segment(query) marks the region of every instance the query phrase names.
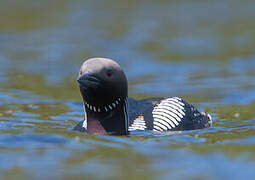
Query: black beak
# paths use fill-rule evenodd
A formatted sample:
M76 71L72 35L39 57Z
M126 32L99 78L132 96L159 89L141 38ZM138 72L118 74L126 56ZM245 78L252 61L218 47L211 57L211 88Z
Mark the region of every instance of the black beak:
M100 83L100 80L96 77L93 75L87 73L85 74L84 74L80 76L79 76L77 80L80 85L81 86L86 87L90 87L95 88L99 87Z

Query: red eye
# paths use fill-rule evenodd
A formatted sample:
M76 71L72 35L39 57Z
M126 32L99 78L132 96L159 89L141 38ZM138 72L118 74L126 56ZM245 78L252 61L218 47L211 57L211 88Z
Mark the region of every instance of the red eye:
M113 73L112 71L107 71L106 74L108 77L111 77Z
M80 70L79 75L82 75L82 70Z

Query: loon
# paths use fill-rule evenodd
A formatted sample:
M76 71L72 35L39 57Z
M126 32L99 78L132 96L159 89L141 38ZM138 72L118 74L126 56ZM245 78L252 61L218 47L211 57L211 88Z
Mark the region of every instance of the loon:
M105 58L92 58L85 60L80 69L79 74L77 79L83 100L84 114L84 120L77 124L74 128L74 130L90 133L104 134L106 133L120 135L127 135L130 131L139 130L168 131L180 131L207 128L211 126L212 121L210 115L204 112L199 112L195 107L179 97L169 97L138 100L128 97L128 85L126 75L118 63L111 59Z

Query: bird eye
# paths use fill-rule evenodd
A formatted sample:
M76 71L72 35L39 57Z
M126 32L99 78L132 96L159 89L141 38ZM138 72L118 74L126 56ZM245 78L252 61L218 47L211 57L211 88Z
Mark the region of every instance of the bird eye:
M80 70L79 74L81 77L82 73L82 70Z
M111 77L113 75L113 71L112 70L108 70L106 73L107 77Z

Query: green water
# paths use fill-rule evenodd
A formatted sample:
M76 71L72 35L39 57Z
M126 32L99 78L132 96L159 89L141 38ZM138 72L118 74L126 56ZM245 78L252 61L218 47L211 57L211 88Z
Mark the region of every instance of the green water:
M17 179L32 179L142 179L254 179L255 173L255 36L255 1L202 1L198 0L184 1L120 1L112 0L105 2L96 0L92 1L42 0L2 1L0 3L0 147L0 179L8 180ZM213 127L208 129L183 132L171 132L156 134L152 132L133 132L128 136L123 137L102 135L88 135L70 130L83 118L83 109L76 79L82 59L95 56L108 57L117 60L126 73L129 81L129 96L139 99L162 96L180 96L193 104L200 109L209 112L213 118Z

